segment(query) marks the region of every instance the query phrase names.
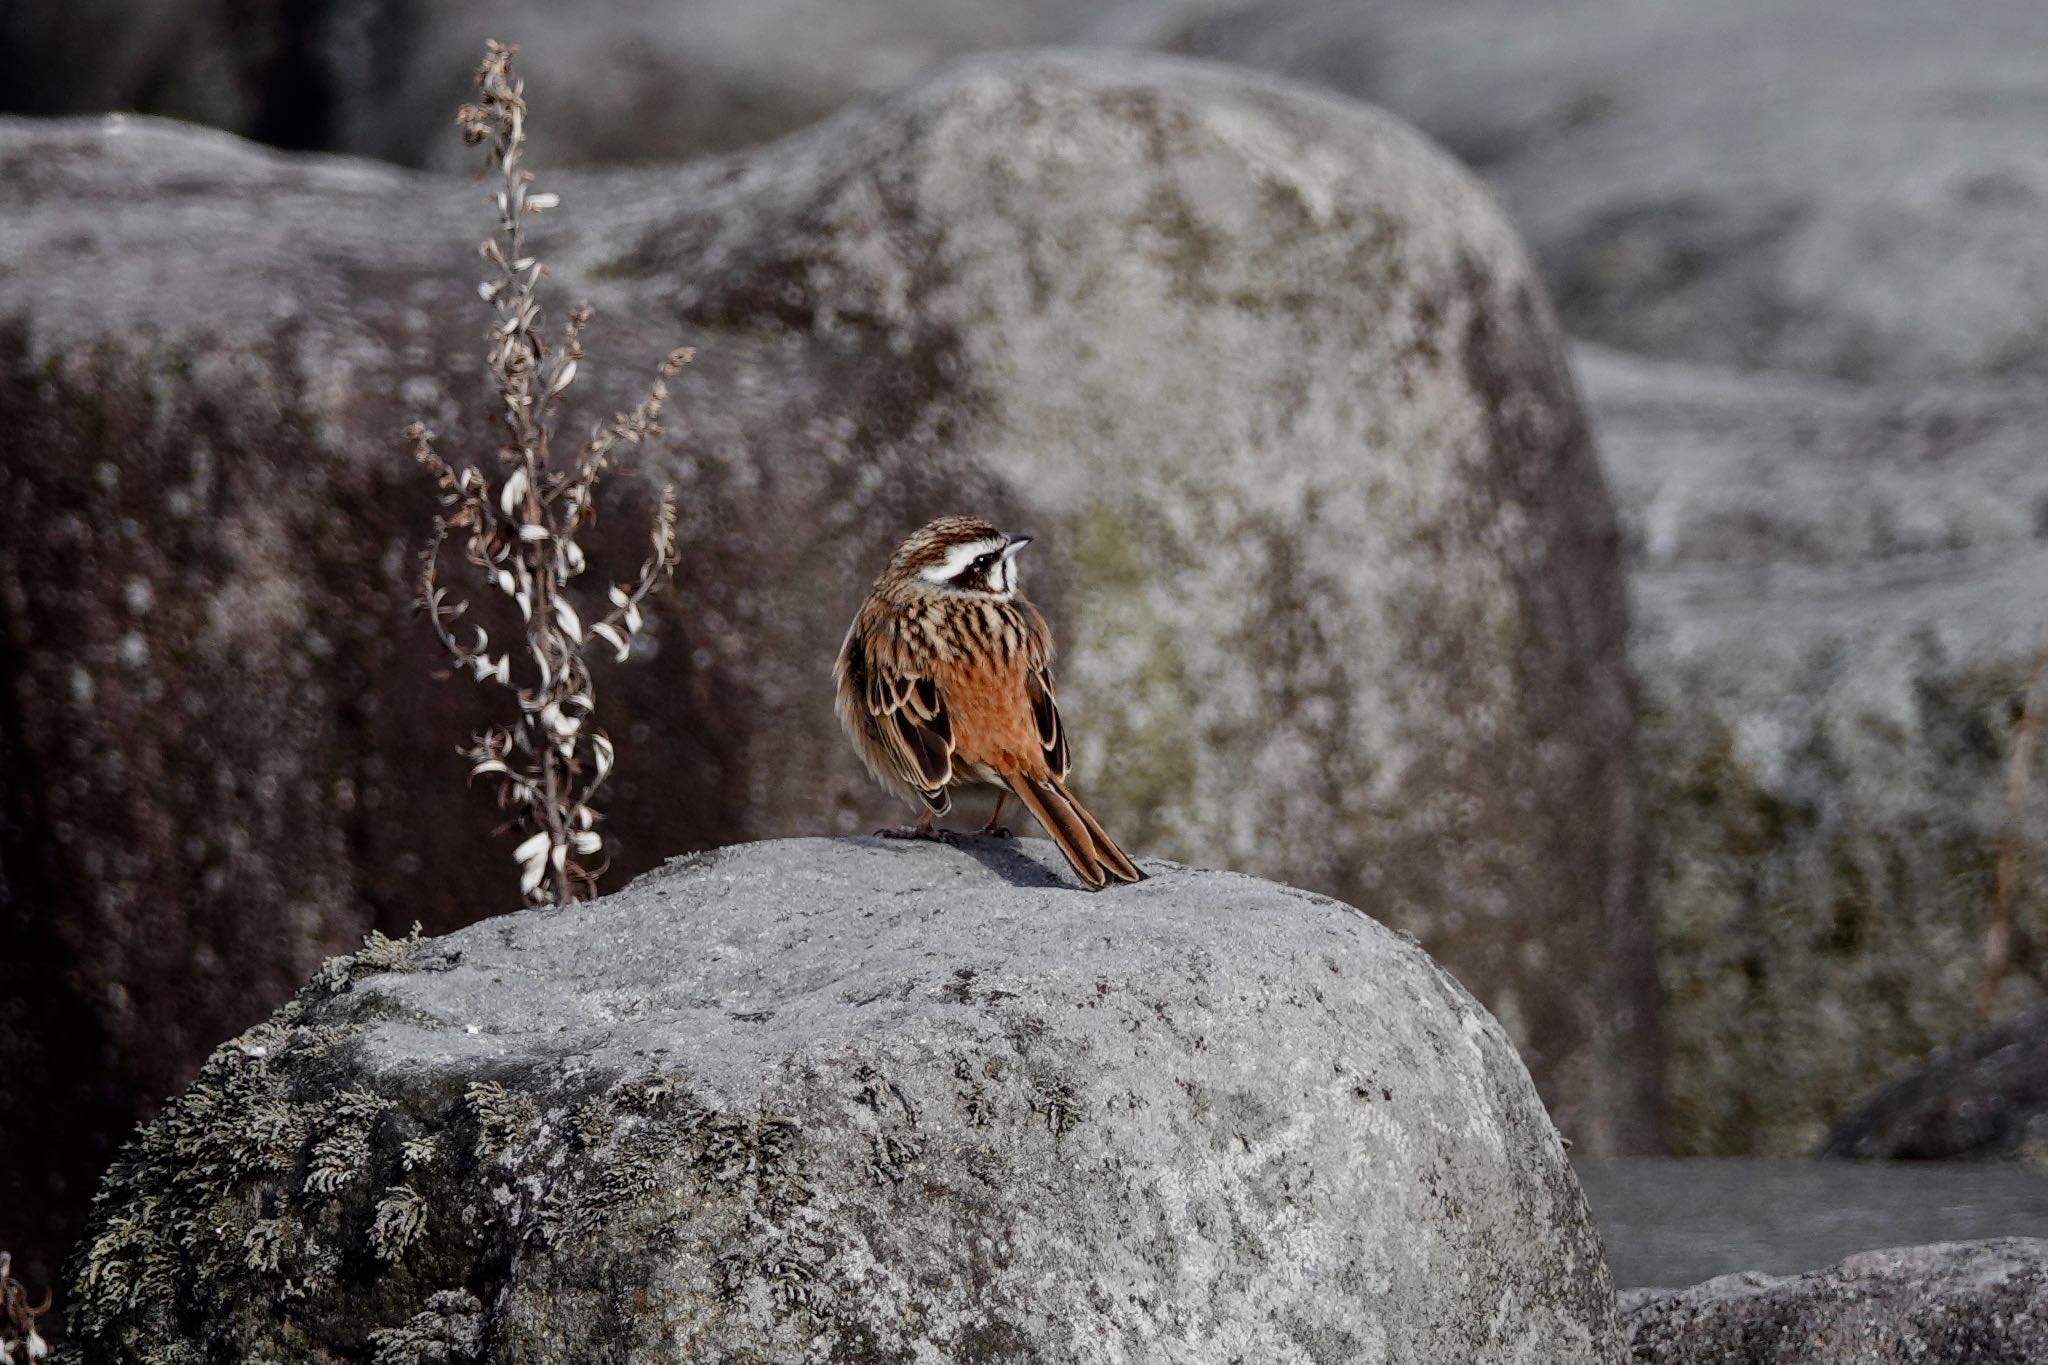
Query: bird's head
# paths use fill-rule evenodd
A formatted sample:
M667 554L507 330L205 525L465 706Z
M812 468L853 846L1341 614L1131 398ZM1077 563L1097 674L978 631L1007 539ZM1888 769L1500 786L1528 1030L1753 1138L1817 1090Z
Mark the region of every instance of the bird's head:
M897 549L883 578L885 584L998 601L1010 601L1017 589L1017 554L1032 538L1027 535L1004 533L985 520L972 517L941 517L916 531Z

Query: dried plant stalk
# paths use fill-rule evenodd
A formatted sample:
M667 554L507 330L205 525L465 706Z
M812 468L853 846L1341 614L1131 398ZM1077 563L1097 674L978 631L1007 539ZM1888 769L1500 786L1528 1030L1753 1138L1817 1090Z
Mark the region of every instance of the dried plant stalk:
M1987 927L1983 967L1977 1003L1978 1024L1988 1024L2002 980L2011 963L2024 838L2025 814L2040 725L2041 694L2044 672L2048 672L2048 650L2038 658L2024 695L2008 771L2005 817L2001 828L1990 921Z
M11 1254L0 1250L0 1365L22 1365L43 1359L49 1354L49 1347L39 1334L36 1326L37 1320L49 1311L52 1301L47 1292L41 1304L31 1304L26 1287L11 1275Z
M2013 734L2013 759L2005 771L2005 825L1999 829L1999 871L1991 892L1991 923L1985 930L1985 974L1976 989L1976 1020L1980 1026L1991 1022L1991 1011L1999 998L1999 987L2013 959L2013 923L2019 898L2019 856L2025 842L2025 816L2028 812L2028 791L2034 779L2034 750L2040 743L2042 696L2042 673L2048 673L2048 651L2042 651L2028 680L2028 691L2019 704L2019 725Z
M634 581L610 585L606 610L587 626L566 588L587 566L575 536L593 518L593 489L621 447L638 446L657 432L669 380L692 355L682 348L665 357L643 402L599 425L569 461L557 467L551 456L552 419L578 374L588 305L574 307L553 347L544 337L537 289L546 267L525 250L525 220L560 204L557 194L533 192L531 173L522 168L526 113L522 82L511 73L517 48L491 41L475 77L479 102L463 106L457 117L466 144L487 144L487 173L496 172L497 229L480 247L489 269L478 291L494 311L486 359L501 404L504 433L496 480L474 465L457 470L438 455L431 432L416 422L406 432L415 457L435 479L444 511L435 520L420 581L420 606L458 669L516 696L519 720L479 732L464 750L472 778L489 778L522 839L513 852L522 893L532 902L561 904L593 893L604 845L592 799L614 765L614 745L592 722L596 698L584 650L595 640L622 662L644 628L641 603L669 579L677 560L675 495L666 488L653 515L648 555ZM481 626L465 640L457 622L469 607L437 582L442 547L459 533L464 560L517 607L524 630L523 649L493 655Z

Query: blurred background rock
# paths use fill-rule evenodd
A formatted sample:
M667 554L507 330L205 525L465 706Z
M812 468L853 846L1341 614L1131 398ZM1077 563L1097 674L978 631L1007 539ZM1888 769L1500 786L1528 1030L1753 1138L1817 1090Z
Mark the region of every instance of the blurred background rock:
M629 870L679 846L875 818L796 677L780 681L756 741L730 702L764 633L790 658L836 639L837 601L769 613L757 588L855 582L901 524L964 495L1005 512L1077 507L1089 457L1140 480L1157 523L1074 516L1038 578L1071 639L1083 772L1145 850L1243 866L1338 893L1421 935L1510 1026L1560 1119L1598 1150L1733 1155L1803 1153L1892 1073L1970 1035L2012 731L2048 616L2048 475L2038 449L2048 331L2048 10L2034 3L1612 0L1119 5L641 0L583 4L102 3L0 9L0 97L29 115L129 109L206 122L287 148L350 152L440 171L467 166L448 124L485 35L523 43L539 167L667 163L756 147L867 96L925 92L749 158L575 180L560 284L605 306L607 376L682 339L702 348L675 421L700 558L668 609L688 652L612 683L647 768L704 774L700 809L616 805ZM73 1209L112 1141L205 1052L368 926L447 928L490 909L463 896L501 855L434 755L465 732L466 691L417 682L430 654L403 621L404 578L428 500L385 433L417 409L457 430L469 417L471 191L352 164L286 161L151 128L147 155L94 170L98 130L14 127L1 154L9 514L31 485L68 515L14 538L1 725L10 1079L0 1083L0 1158ZM1286 558L1308 490L1342 488L1358 431L1439 460L1457 444L1404 427L1396 334L1473 353L1469 321L1490 319L1529 426L1477 438L1496 472L1533 440L1546 473L1462 528L1432 493L1380 496L1373 521L1326 515L1305 560ZM1361 125L1295 95L1149 64L1141 49L1215 60L1373 102L1412 122L1485 177L1577 345L1561 380L1545 303L1516 323L1519 252L1425 155L1362 183ZM1536 597L1471 592L1508 630L1488 697L1439 696L1459 659L1396 660L1369 628L1383 595L1431 576L1544 585ZM1083 87L1122 75L1154 93L1030 141L1026 97L930 80L960 54L1022 43L1096 47ZM1176 572L1254 566L1241 616L1269 622L1234 691L1201 692L1159 652L1193 627L1170 608ZM1292 178L1355 206L1413 194L1411 175L1464 204L1412 248L1228 205L1243 186ZM1534 709L1473 730L1448 789L1423 802L1370 765L1511 696ZM2021 954L1996 1003L2009 1016L2044 1000L2039 899L2022 897ZM1372 538L1420 509L1463 547L1393 555ZM1434 917L1445 885L1500 889L1500 917L1473 925ZM1074 176L1065 156L1116 166L1165 198L1124 200ZM162 722L164 651L211 638L173 678L199 710ZM1336 818L1324 733L1355 737L1343 790L1374 795ZM1608 537L1626 565L1635 707L1611 639L1621 620ZM1482 238L1483 282L1451 288L1446 254ZM1180 459L1228 498L1160 497ZM1488 401L1469 364L1422 406ZM1193 715L1204 743L1179 764L1168 720ZM1273 704L1279 687L1280 731L1224 723ZM1596 447L1613 507L1582 467Z

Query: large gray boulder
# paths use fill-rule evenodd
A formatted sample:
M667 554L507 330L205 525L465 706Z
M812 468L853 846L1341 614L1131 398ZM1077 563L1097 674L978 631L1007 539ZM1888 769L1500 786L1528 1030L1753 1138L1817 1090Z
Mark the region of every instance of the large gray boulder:
M830 716L829 662L862 591L900 535L932 514L973 508L1040 535L1029 583L1057 629L1079 790L1127 848L1231 864L1365 902L1418 936L1504 1019L1566 1132L1587 1151L1654 1145L1658 1054L1616 532L1554 328L1514 237L1476 184L1432 146L1373 110L1269 80L1181 62L1018 56L973 65L736 161L560 180L567 202L535 239L556 267L556 299L597 302L583 412L610 412L674 344L697 345L649 472L678 486L684 556L649 652L599 676L599 717L621 744L608 832L620 875L677 851L756 835L866 830L903 817L866 780ZM0 124L0 258L37 264L0 275L0 410L11 444L0 478L0 607L6 626L6 897L29 927L4 1087L45 1107L41 1125L0 1124L0 1168L43 1203L51 1170L90 1175L93 1138L187 1078L209 1046L281 1001L318 960L372 928L445 930L499 906L512 869L489 802L463 791L454 746L485 717L472 686L431 676L441 664L407 601L433 497L395 438L408 419L429 419L451 453L487 451L473 245L485 218L474 186L357 162L276 156L222 136L146 121ZM618 480L595 573L638 564L646 483ZM102 1075L115 1117L77 1128L73 1074Z
M1821 1148L1823 1155L1860 1158L1941 1160L1982 1159L2010 1161L2048 1173L2048 1006L2041 1006L1999 1022L1930 1057L1896 1077L1845 1113L1829 1132Z
M2036 1365L2048 1356L2048 1239L2012 1238L1866 1252L1819 1272L1781 1278L1752 1274L1729 1275L1685 1290L1630 1290L1621 1299L1630 1360L1640 1365L1994 1365Z
M49 115L122 110L193 120L288 147L343 151L415 165L467 170L470 161L446 130L487 37L520 44L531 98L554 114L533 130L535 154L554 165L674 160L757 145L808 125L863 97L897 92L960 53L1061 41L1085 25L1098 6L1077 0L588 0L569 6L538 0L326 0L316 5L253 6L232 0L195 0L171 14L149 0L80 0L64 5L20 5L0 9L0 111Z
M591 906L510 914L436 941L383 941L334 961L277 1017L225 1045L108 1175L74 1294L72 1328L83 1358L359 1360L825 1360L1399 1362L1619 1362L1612 1285L1561 1143L1502 1028L1411 942L1338 902L1245 877L1150 862L1146 883L1090 896L1066 879L1050 844L974 839L957 848L866 839L764 842L686 858Z
M1818 381L1747 376L1581 349L1578 370L1598 425L1630 556L1636 628L1631 651L1643 691L1648 798L1658 836L1654 880L1665 982L1671 1136L1679 1152L1810 1152L1845 1110L1892 1074L1971 1031L2018 704L2048 629L2048 545L2041 539L2048 479L2039 444L2048 390L2021 384L1885 393ZM2040 979L2018 970L2006 976L2001 1012L2041 1003ZM2035 774L2025 834L2038 840L2048 802L2048 774Z
M2048 187L2048 114L2032 95L2048 33L2048 8L2029 0L1963 0L1935 7L1908 0L1729 0L1472 0L1449 7L1434 0L1293 0L1232 6L1181 6L1139 0L1127 7L1120 37L1317 80L1408 117L1486 175L1534 251L1572 334L1649 353L1732 365L1891 381L2037 373L2048 363L2048 252L2036 227Z
M2048 12L2031 0L1867 0L1849 7L1832 0L1473 0L1450 9L1435 0L1130 0L1107 6L1060 0L597 0L569 7L538 0L328 0L320 5L262 6L201 0L169 12L144 0L80 0L0 10L0 107L42 113L134 109L203 121L289 146L351 151L423 166L462 165L443 125L483 38L524 43L537 98L557 112L535 135L554 164L665 160L756 145L820 119L851 100L908 87L954 54L1041 42L1165 48L1319 82L1407 117L1488 176L1533 247L1572 332L1612 344L1715 363L1887 380L2028 373L2048 362L2048 261L2033 226L2048 186L2048 136L2031 88Z

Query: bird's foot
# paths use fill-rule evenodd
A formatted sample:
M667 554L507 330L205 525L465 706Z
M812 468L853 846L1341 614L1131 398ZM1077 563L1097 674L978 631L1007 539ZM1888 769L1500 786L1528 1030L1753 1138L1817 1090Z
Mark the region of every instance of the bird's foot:
M1012 840L1016 837L1008 827L991 824L983 827L980 833L985 836L1003 840Z
M887 827L874 831L877 837L908 840L917 839L952 844L956 842L956 836L950 831L933 826L919 825Z

